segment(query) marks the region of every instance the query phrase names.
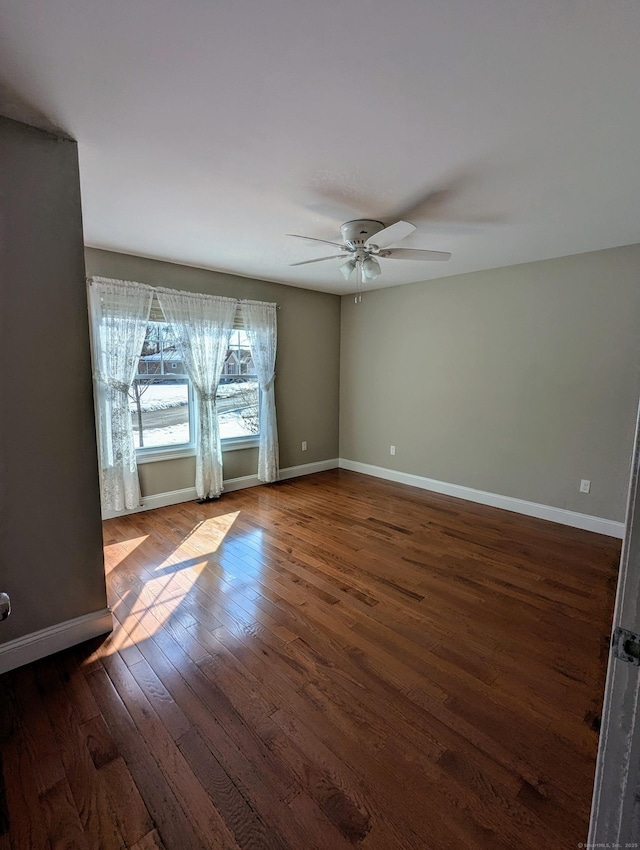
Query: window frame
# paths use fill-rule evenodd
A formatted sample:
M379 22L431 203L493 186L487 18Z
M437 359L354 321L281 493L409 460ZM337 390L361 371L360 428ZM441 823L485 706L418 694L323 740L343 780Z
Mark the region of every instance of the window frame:
M196 454L197 425L194 413L195 393L191 379L186 373L174 376L170 375L164 376L171 383L181 384L185 383L187 387L188 398L189 430L191 438L189 442L172 445L168 444L156 446L135 447L137 464L155 461L177 459L192 456Z
M257 395L258 421L259 431L254 435L237 437L221 438L221 443L222 451L232 451L247 448L253 448L258 447L259 443L260 431L261 393L257 374L254 372L246 375L240 375L237 377L254 377L258 384ZM232 332L241 331L246 330L239 319L237 311ZM224 376L225 375L221 375L221 383Z
M180 383L186 380L189 397L189 422L191 441L186 444L166 445L162 446L135 448L136 460L138 464L192 457L196 455L197 423L194 411L196 396L192 381L187 373L183 372L179 376L167 375L162 376L176 383ZM248 436L221 438L221 448L223 453L230 451L257 448L259 444L260 431L256 434ZM168 324L158 305L149 318L149 323L154 322ZM243 325L238 320L238 314L236 314L233 330L244 330ZM258 386L258 420L260 423L261 401L261 391ZM249 377L258 376L253 373ZM140 373L136 372L136 378Z

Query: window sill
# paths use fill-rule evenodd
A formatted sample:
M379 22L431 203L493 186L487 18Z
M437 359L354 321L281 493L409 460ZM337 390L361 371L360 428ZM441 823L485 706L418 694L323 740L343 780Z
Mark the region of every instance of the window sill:
M138 465L153 462L180 459L195 456L196 453L195 446L191 445L184 447L169 448L154 450L136 450L136 458Z
M230 439L222 441L222 452L234 451L243 449L256 448L259 446L259 437L251 437L247 438Z
M183 448L150 450L136 450L136 460L139 465L154 462L179 459L195 456L196 451L194 446L188 446ZM259 440L256 436L250 438L231 439L222 441L221 447L223 454L226 452L254 448L259 447Z

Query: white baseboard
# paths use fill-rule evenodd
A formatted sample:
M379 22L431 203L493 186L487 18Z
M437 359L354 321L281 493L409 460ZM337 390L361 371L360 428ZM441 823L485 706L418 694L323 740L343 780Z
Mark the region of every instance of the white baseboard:
M280 470L279 481L315 473L332 469L338 468L340 461L336 458L294 466L286 468ZM265 482L260 481L257 475L249 475L225 480L223 494L237 490L261 485Z
M133 509L121 511L103 510L102 515L103 520L109 519L119 516L127 515L198 499L195 487L191 487L143 497L141 506ZM340 465L337 458L320 461L286 468L280 470L279 481L336 468ZM225 480L223 493L232 492L238 490L261 485L262 483L256 475L248 475Z
M334 458L321 461L304 464L290 467L280 470L280 480L284 480L337 468L339 467L339 458Z
M142 504L136 508L119 511L103 509L102 514L102 519L104 520L167 506L197 499L195 487L191 487L147 496L142 498Z
M452 484L425 477L368 464L341 458L338 463L341 468L447 495L498 508L622 539L624 535L625 525L624 523L506 496L491 493L460 485Z
M488 492L412 474L341 458L334 458L281 469L279 481L337 468L341 468L490 506L622 539L626 528L624 523ZM143 497L142 505L136 509L121 512L103 511L103 519L139 512L198 499L193 487ZM224 493L261 485L256 474L224 480Z
M111 610L107 608L72 619L7 642L0 645L0 674L32 662L95 637L111 632L113 628Z
M223 484L223 494L234 491L261 485L263 482L260 481L257 475L249 475L225 480Z

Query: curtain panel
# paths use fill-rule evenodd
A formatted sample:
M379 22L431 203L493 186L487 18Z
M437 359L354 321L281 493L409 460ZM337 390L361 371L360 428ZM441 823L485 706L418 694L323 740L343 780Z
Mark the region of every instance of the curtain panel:
M197 396L196 491L199 498L216 498L221 494L223 487L222 455L216 404L216 395L237 307L237 301L232 299L160 289L155 292L163 312L172 329L185 368L194 386Z
M269 483L279 479L279 451L275 399L275 370L277 339L276 305L256 302L242 302L241 307L245 329L248 337L257 374L261 393L260 428L258 466L258 479Z
M98 446L102 502L103 508L118 511L137 508L141 499L129 402L129 391L133 382L143 345L153 297L153 289L141 284L95 278L89 282L88 293L91 324L98 425Z
M179 352L196 394L196 491L199 498L217 498L223 490L222 454L216 403L216 396L236 315L239 311L250 345L260 388L260 422L258 479L265 482L275 482L279 476L279 457L274 385L277 338L276 304L235 299L154 287L138 283L90 277L88 284L96 392L102 503L104 509L119 511L139 507L141 500L129 400L129 394L141 354L154 296L171 329Z

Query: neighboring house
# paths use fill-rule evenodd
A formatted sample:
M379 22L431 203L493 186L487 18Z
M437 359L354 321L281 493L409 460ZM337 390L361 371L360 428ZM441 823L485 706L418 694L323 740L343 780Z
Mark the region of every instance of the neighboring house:
M142 355L139 360L138 375L186 374L186 370L178 352L172 348L166 348L158 352ZM230 376L251 375L255 373L255 369L250 350L246 349L229 349L226 356L222 371L222 379Z
M186 371L180 355L173 349L165 349L159 352L141 356L139 360L138 375L185 374Z
M255 370L252 358L251 353L248 349L230 349L227 354L222 372L223 380L225 376L234 376L254 374Z

